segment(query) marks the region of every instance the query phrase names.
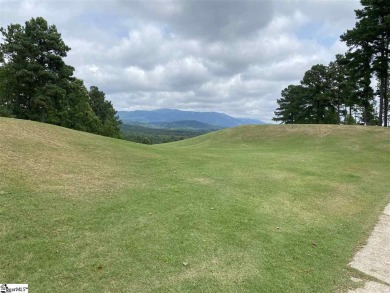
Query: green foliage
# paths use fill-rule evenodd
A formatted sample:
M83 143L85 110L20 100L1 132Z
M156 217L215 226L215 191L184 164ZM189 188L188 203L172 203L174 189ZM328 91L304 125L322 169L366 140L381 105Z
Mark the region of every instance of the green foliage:
M93 111L97 116L101 124L101 128L99 133L105 136L109 136L119 138L121 135L120 131L120 127L121 121L120 121L116 111L113 106L111 102L106 100L104 92L100 91L97 86L91 86L89 93L89 102Z
M337 55L335 61L330 63L327 67L323 65L316 65L306 72L301 84L307 91L306 95L297 94L292 92L287 100L285 96L286 90L282 92L282 99L278 100L279 107L275 112L274 121L279 121L283 123L338 123L342 120L340 116L344 114L344 121L352 122L350 118L353 109L359 109L360 113L359 119L362 123L369 124L376 123L376 118L374 112L374 92L371 86L372 73L377 75L379 82L379 106L378 125L387 126L388 120L389 65L390 23L390 1L382 0L360 0L363 8L356 11L357 22L355 27L341 36L341 40L346 42L350 48L345 55ZM291 119L291 117L300 117L300 119Z
M316 65L306 72L300 85L291 85L282 91L282 99L277 100L279 107L276 109L274 121L279 121L286 124L338 124L342 121L341 116L344 116L344 121L347 113L351 114L352 109L363 108L360 120L366 123L373 119L374 114L373 101L373 92L370 86L370 73L363 72L355 70L355 66L359 61L349 53L347 56L341 55L337 55L335 61L331 62L328 66L320 65Z
M63 122L65 126L74 129L100 134L99 132L101 128L100 122L98 118L91 107L89 103L89 95L87 90L82 81L78 79L75 79L66 85L67 95L67 103L66 107L68 111L66 111Z
M151 145L152 143L149 138L145 137L138 137L138 140L139 142L144 144Z
M276 109L274 121L279 121L286 124L336 124L340 123L340 115L343 113L342 108L358 104L356 88L357 88L356 82L353 78L348 78L349 72L345 63L345 59L342 55L338 55L336 61L332 62L327 66L317 64L305 73L300 85L291 85L282 91L282 98L277 100L279 107Z
M49 123L84 131L115 137L120 137L119 122L111 103L105 100L104 94L96 89L90 96L82 81L73 77L74 68L65 64L64 59L70 49L63 41L54 24L50 25L41 17L27 21L24 26L17 24L11 24L5 29L1 27L0 31L3 35L4 41L0 46L0 59L2 63L0 67L0 116L11 116L22 119L26 119Z
M72 75L74 70L72 67L65 64L62 58L66 56L70 48L64 44L59 33L54 25L49 26L43 18L39 17L26 22L24 27L18 24L10 24L7 29L1 28L0 31L4 37L4 41L0 46L4 59L4 65L9 75L8 80L4 81L10 89L9 100L9 105L16 117L24 119L28 119L57 124L61 124L61 114L65 97L65 91L61 85L69 80Z
M301 85L290 85L285 89L281 93L282 98L277 100L279 107L275 112L276 117L272 120L279 121L286 124L291 124L312 123L310 115L308 115L307 110L305 106L305 102L307 99L307 89Z
M12 117L12 106L9 102L11 98L10 97L12 94L12 88L14 87L13 83L11 86L12 79L10 74L7 69L3 66L0 66L0 116L5 117Z
M349 30L340 37L350 47L349 52L355 56L357 60L364 64L364 69L367 75L374 72L380 81L381 86L379 92L379 102L380 100L379 111L378 124L387 126L388 108L388 97L389 61L390 23L390 2L386 0L360 0L363 8L355 11L358 22L352 30ZM368 77L366 77L366 83L368 83Z
M165 143L177 141L205 134L213 130L203 130L181 129L172 129L154 128L140 125L122 124L121 127L121 132L124 139L138 143L155 144Z
M344 122L344 124L349 125L356 125L356 121L352 115L348 114L345 119Z
M308 71L304 75L303 79L301 83L305 89L306 88L308 98L306 106L308 112L308 116L312 122L319 124L333 124L338 122L333 120L335 110L332 101L332 97L328 93L330 89L331 81L327 66L319 64L314 66Z

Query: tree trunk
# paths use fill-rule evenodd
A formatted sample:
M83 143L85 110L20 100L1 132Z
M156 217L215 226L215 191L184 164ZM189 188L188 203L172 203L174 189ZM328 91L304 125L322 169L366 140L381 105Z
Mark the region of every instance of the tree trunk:
M380 127L381 126L383 125L384 108L385 96L385 87L384 89L385 83L385 72L383 71L387 70L387 60L385 57L385 40L383 34L380 37L380 51L379 64L380 94L379 115L378 123ZM384 24L384 17L382 14L380 17L380 24ZM386 61L386 65L385 63L384 61Z
M384 84L383 89L384 87L384 110L383 108L384 114L384 126L387 127L388 125L388 108L389 104L388 97L388 93L389 65L388 61L389 53L389 45L387 40L387 44L385 45L386 53L385 51L384 68Z
M369 107L365 101L364 105L364 109L363 118L364 125L369 125L368 120L368 112L369 108L368 110Z
M387 90L388 84L388 74L386 74L384 78L384 91L383 96L384 94L383 101L383 105L384 127L387 127L388 125L388 105L389 107L388 98L388 88Z
M380 88L379 105L378 123L378 126L382 126L383 122L382 117L383 119L383 106L384 102L383 81L383 76L380 76L380 85L379 90Z

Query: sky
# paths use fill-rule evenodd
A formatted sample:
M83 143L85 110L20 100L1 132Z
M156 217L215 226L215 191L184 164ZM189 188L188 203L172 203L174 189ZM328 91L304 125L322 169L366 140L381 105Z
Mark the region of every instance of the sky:
M184 110L222 112L235 117L253 118L271 122L282 90L291 84L298 84L306 71L316 64L329 64L337 54L346 52L347 48L339 39L340 35L355 26L355 10L360 8L359 0L93 0L0 0L0 26L5 27L12 23L22 24L33 17L43 16L50 24L55 24L65 43L71 48L64 62L75 67L75 76L83 80L87 87L94 85L106 93L106 98L112 102L116 110L151 110L161 108L174 108Z

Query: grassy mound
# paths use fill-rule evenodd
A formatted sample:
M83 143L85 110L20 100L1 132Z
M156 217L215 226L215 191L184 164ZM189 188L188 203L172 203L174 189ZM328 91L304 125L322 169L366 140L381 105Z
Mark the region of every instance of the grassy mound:
M274 126L249 126L229 129L183 141L164 145L148 146L107 138L34 122L0 118L0 258L0 281L11 283L29 283L32 290L46 292L219 292L333 292L350 286L348 263L358 245L365 241L381 210L389 200L390 130L381 128L369 127L306 125Z

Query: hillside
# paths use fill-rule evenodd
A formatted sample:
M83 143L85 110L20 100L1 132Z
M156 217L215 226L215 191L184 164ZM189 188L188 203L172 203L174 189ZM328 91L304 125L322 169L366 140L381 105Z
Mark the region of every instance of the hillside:
M194 120L182 120L184 121L164 122L144 123L138 122L134 122L134 124L122 124L121 129L122 137L127 140L140 143L151 144L157 144L178 141L197 136L221 129L222 128Z
M178 120L180 121L166 122L155 122L148 125L152 125L151 126L165 129L178 130L187 130L206 131L212 131L219 130L222 128L217 126L215 126L207 123L196 121L198 120Z
M121 124L121 130L123 138L130 141L141 143L155 144L171 142L185 139L197 136L213 131L212 129L208 128L203 128L198 122L194 124L180 123L173 122L171 123L162 123L162 126L156 125L145 124L141 125ZM198 125L198 129L194 128Z
M135 122L148 123L170 122L185 121L190 121L188 120L196 121L212 125L221 128L226 128L233 127L246 124L263 124L264 122L255 119L235 118L222 113L214 112L205 112L183 111L175 109L159 109L155 110L149 111L144 110L130 111L118 111L118 114L121 120L125 123L131 124Z
M245 126L218 131L180 142L150 146L94 135L36 122L0 118L0 252L0 279L10 283L27 283L38 292L327 292L346 290L351 284L348 278L356 273L347 266L358 245L364 243L380 212L389 200L390 130L377 127L302 125Z

